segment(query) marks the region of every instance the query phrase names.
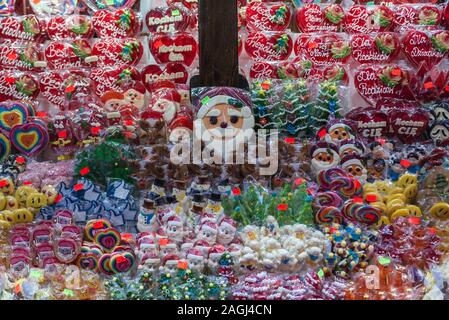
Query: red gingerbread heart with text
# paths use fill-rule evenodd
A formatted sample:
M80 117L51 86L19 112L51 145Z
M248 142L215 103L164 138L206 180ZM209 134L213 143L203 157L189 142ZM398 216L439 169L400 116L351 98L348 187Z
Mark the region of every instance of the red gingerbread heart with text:
M449 31L440 31L426 32L413 29L408 31L403 40L403 50L409 61L413 63L415 66L424 68L428 70L440 62L446 54L449 49Z
M260 32L255 33L250 33L247 37L245 41L245 50L251 58L257 61L263 60L272 61L280 61L288 59L292 51L293 47L293 42L291 36L287 34L283 33L271 33L267 34Z
M28 73L23 73L13 72L4 70L0 72L0 101L11 100L26 100L35 103L35 100L39 94L39 84L36 78L32 75Z
M249 74L251 79L258 79L262 80L269 79L285 79L298 78L300 75L300 71L297 64L292 62L256 62L251 66Z
M302 52L304 53L305 57L311 61L317 67L329 66L338 63L344 63L350 58L351 48L349 44L343 37L336 33L327 33L317 36L310 36L304 44L304 38L300 37L296 47L304 45Z
M166 0L167 5L177 4L181 3L187 8L191 10L198 8L198 0Z
M95 13L92 19L92 24L97 36L101 38L105 37L118 38L124 38L135 37L141 28L139 19L136 14L132 9L125 8L123 9L119 9L115 11L99 10Z
M299 29L304 32L333 31L342 31L342 27L345 19L345 13L343 9L340 5L336 4L332 4L321 6L317 4L304 4L301 8L297 9L295 16L296 22Z
M251 2L246 9L246 24L248 29L252 31L284 31L288 28L291 18L291 11L289 7L285 4L281 3L271 4L260 2Z
M62 110L65 106L65 93L63 89L63 83L64 79L61 73L57 71L47 72L41 75L40 80L40 90L41 94L48 102Z
M354 78L354 84L357 91L365 100L373 104L378 100L382 98L388 98L410 100L415 100L416 98L415 94L418 83L417 79L407 70L403 69L396 65L362 65L355 71Z
M44 58L44 54L40 45L30 42L18 43L6 43L0 44L0 67L19 70L24 71L40 71L47 66Z
M352 57L359 63L387 63L392 61L397 55L400 49L400 41L396 34L391 32L382 32L384 33L370 34L357 34L353 36L352 35L351 44Z
M178 6L170 5L171 6L153 8L147 13L146 18L146 23L148 28L150 32L168 32L185 31L189 25L190 21L190 16L188 11Z
M122 66L123 67L105 68L93 68L90 73L90 79L94 87L95 94L99 97L103 96L106 92L111 91L121 92L123 86L133 82L137 82L141 80L141 75L139 71L134 67L130 67Z
M371 141L379 138L386 137L389 131L389 118L387 114L381 111L374 108L367 107L369 108L358 108L350 112L347 116L348 119L353 120L356 126L359 135L366 139Z
M390 122L394 132L401 141L405 143L412 143L420 139L424 133L427 129L429 122L429 118L428 113L421 109L413 109L409 110L397 110L391 113L390 118Z
M352 5L346 13L345 28L348 33L360 33L381 32L390 30L394 25L394 14L392 10L385 6L379 5L372 9L368 9L366 6L358 5Z
M399 32L403 27L416 25L431 26L435 26L440 24L441 20L441 15L440 11L437 6L433 5L423 5L418 7L410 5L398 5L394 11L394 20L395 26Z
M79 38L87 39L93 35L93 28L92 23L90 17L86 16L78 15L66 16L68 17L61 16L53 17L47 22L46 29L48 35L51 40L80 39Z
M49 68L58 70L71 68L74 67L86 67L90 64L85 60L92 55L92 49L88 41L84 39L79 39L69 42L53 41L49 43L49 44L45 50L45 55Z
M8 17L0 18L0 38L14 40L20 40L38 42L36 41L42 40L42 25L40 21L33 15L27 15L25 16L20 16Z
M196 40L189 33L178 33L174 35L157 35L151 38L149 44L151 53L158 63L165 63L174 62L183 63L189 66L193 63L197 53L198 47Z
M107 66L111 67L130 66L138 64L142 57L144 49L140 41L131 37L130 39L102 39L95 43L92 50L92 56L95 57L97 67L103 67Z
M155 84L160 82L167 81L173 82L177 84L186 84L188 79L189 74L186 68L183 64L179 63L169 63L163 68L158 65L149 65L142 70L142 76L143 82L148 91L152 91Z

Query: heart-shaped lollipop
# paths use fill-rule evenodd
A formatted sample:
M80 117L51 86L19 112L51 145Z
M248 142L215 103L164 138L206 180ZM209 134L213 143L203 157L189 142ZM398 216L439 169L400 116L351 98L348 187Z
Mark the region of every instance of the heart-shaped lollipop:
M251 58L257 61L265 60L270 61L282 61L288 59L292 51L293 47L293 42L291 37L289 34L281 33L273 33L267 34L260 32L255 33L250 33L247 37L245 41L245 50Z
M46 29L48 35L51 40L59 40L78 39L80 38L87 39L93 36L93 27L89 16L74 15L72 16L57 16L52 18L47 22Z
M341 31L345 17L345 13L342 7L338 4L332 4L321 6L317 4L305 4L297 10L295 15L296 21L298 28L304 32L337 31Z
M25 73L13 72L5 70L1 71L0 69L0 101L9 100L11 99L16 100L33 101L31 102L37 103L35 99L39 93L39 85L36 79L33 74Z
M183 64L179 63L169 63L162 68L158 65L149 65L142 70L142 76L143 82L148 91L152 91L155 84L160 82L165 81L173 82L177 84L186 84L188 77L188 72Z
M387 6L381 5L376 6L372 9L370 9L366 6L360 5L352 5L346 13L345 28L348 33L360 33L381 32L390 30L394 25L394 13Z
M33 15L27 15L25 16L19 16L0 18L0 38L14 40L22 40L36 42L41 40L42 26L40 21Z
M102 10L98 10L94 15L92 19L93 27L98 37L103 38L107 37L114 38L127 38L136 36L140 29L140 22L135 12L129 8L126 8L113 11Z
M86 58L90 57L92 54L92 50L88 41L84 39L78 39L71 42L54 41L49 44L45 50L45 55L48 65L51 69L55 69L59 70L71 68L76 67L86 67L90 65L86 62Z
M190 17L188 11L178 6L172 5L167 6L154 8L149 11L146 16L146 23L148 28L150 32L168 32L185 31L189 25L190 21Z
M9 68L26 71L39 71L46 66L44 59L44 55L40 46L36 44L32 43L4 43L0 45L0 67Z
M27 121L28 115L28 109L23 103L11 101L7 101L0 104L0 129L2 129L9 132L15 125L19 125L23 124Z
M113 252L114 249L119 245L121 240L121 236L120 234L116 229L112 228L107 228L109 229L102 230L96 233L94 239L95 243L102 248L104 252Z
M111 263L110 265L112 255L110 254L103 254L99 261L99 265L98 267L101 272L106 275L113 275L114 273L114 272L111 267Z
M261 2L251 2L246 9L246 16L247 28L252 31L284 31L288 28L291 18L291 9L285 4L281 3L269 4Z
M130 39L104 39L100 40L93 45L92 56L96 57L97 63L96 62L97 67L113 67L132 66L138 64L143 54L143 47L140 41L131 37Z
M177 33L173 35L157 35L151 38L149 44L151 53L158 63L165 63L174 62L183 63L189 66L192 64L196 56L198 46L196 40L189 33Z
M8 158L9 155L11 150L11 146L10 143L9 138L2 133L0 133L0 161L3 161Z
M35 121L36 122L31 122L20 125L17 125L12 128L10 132L10 140L15 149L19 151L19 152L28 156L36 155L46 148L49 141L49 137L47 129L41 122Z
M399 110L393 111L390 115L390 122L394 132L401 141L405 143L411 143L415 142L421 138L426 131L428 127L429 121L429 117L428 113L421 109L411 109L406 111L404 110Z
M131 270L135 264L136 260L135 256L133 253L125 251L120 253L115 253L111 256L110 263L111 270L115 273L125 273Z
M398 54L400 47L400 43L396 33L384 32L383 33L371 34L357 34L353 36L351 40L352 56L358 63L378 63L391 62Z

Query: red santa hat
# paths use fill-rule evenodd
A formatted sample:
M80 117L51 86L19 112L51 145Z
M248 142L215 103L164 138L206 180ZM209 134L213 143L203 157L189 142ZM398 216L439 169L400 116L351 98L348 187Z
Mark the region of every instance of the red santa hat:
M338 151L337 146L333 143L322 141L318 141L312 146L311 151L311 156L314 157L319 153L324 152L328 152L328 150L334 151L336 154Z
M204 221L200 226L200 231L203 231L201 230L216 232L218 228L217 224L215 222L211 221Z
M172 131L178 128L185 128L192 132L193 128L193 119L190 117L186 115L179 115L179 112L178 114L173 120L170 124L169 129Z
M170 265L178 264L178 262L180 259L178 255L174 254L169 254L165 256L164 256L162 260L162 264L163 266Z
M331 120L326 127L327 129L328 134L329 132L339 128L345 129L345 131L352 133L355 131L353 127L354 123L351 121L340 119L333 119L335 120Z
M362 162L360 157L354 154L349 154L351 155L344 156L341 160L341 162L340 162L343 169L351 165L363 166Z
M215 222L216 220L216 215L212 213L208 213L204 212L201 217L200 221L200 225L201 224L208 222Z
M149 253L147 253L142 256L141 263L142 264L147 263L145 262L152 263L160 263L160 259L159 255L153 252Z
M180 218L178 216L174 215L173 215L168 218L166 223L168 227L169 226L181 226L183 225Z
M345 150L349 148L357 150L359 155L362 155L365 149L363 145L360 141L352 139L346 139L341 141L340 140L340 144L339 153L342 154L346 151Z
M196 248L192 248L187 251L186 258L188 259L192 257L199 257L204 258L202 251Z
M231 218L226 216L220 221L219 226L224 226L234 231L238 230L237 229L237 223Z
M154 92L151 98L151 103L152 105L156 104L159 100L166 100L179 104L181 103L181 96L176 90L172 89L163 88Z
M208 254L208 258L214 258L218 256L221 256L225 251L225 250L224 246L220 245L214 245L214 246L210 248Z
M157 249L157 245L153 237L151 236L147 236L140 239L139 238L138 245L140 249Z
M161 248L177 249L177 244L170 240L165 238L165 241L160 241L163 239L160 239L159 244L160 248L163 249Z

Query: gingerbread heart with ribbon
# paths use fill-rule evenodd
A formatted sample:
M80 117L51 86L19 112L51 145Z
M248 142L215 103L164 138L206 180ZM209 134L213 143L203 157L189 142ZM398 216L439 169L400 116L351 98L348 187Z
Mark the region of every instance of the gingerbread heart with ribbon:
M337 31L342 31L343 24L345 19L345 13L342 7L337 4L330 4L321 6L317 4L305 4L296 10L295 16L296 22L299 29L304 32Z
M17 125L21 125L27 122L28 115L28 110L26 106L22 103L17 101L8 101L0 103L0 127L1 131L9 132L13 127Z
M69 0L71 1L65 0L60 1L48 0L30 0L32 1L27 1L30 5L34 13L40 16L64 15L69 15L75 12L78 7L78 2L80 1L74 0Z
M22 100L31 101L34 103L38 103L35 99L39 93L39 85L37 80L34 75L29 73L13 72L5 70L0 71L0 101L11 100L9 99L18 100Z
M140 41L134 38L127 39L103 39L96 42L93 47L92 52L92 58L95 57L96 63L96 67L113 67L132 66L138 64L143 55L143 47Z
M244 44L245 50L250 57L256 61L260 61L264 60L269 61L280 61L287 60L291 54L293 47L293 43L292 39L290 35L285 33L269 33L257 32L255 33L250 33L247 37Z
M95 94L99 97L103 96L106 92L110 91L121 92L123 85L125 85L136 81L140 81L141 77L140 73L135 67L125 66L120 66L116 67L98 68L93 68L90 74L90 78L93 84Z
M424 26L435 26L440 24L442 15L437 5L420 5L416 6L408 5L399 5L394 8L394 21L396 30L399 31L403 30L404 27L409 26L421 25Z
M184 9L179 6L173 5L167 6L154 8L149 11L146 16L146 23L148 28L150 32L168 32L185 31L188 27L190 23L190 16L188 11Z
M81 38L86 39L93 37L93 28L91 20L89 16L77 15L72 16L57 16L52 18L47 22L46 29L48 37L52 40L62 40L77 39Z
M33 15L27 15L25 16L20 16L8 17L0 18L0 38L14 40L20 40L37 42L42 39L42 23Z
M390 122L392 127L395 134L402 142L407 143L413 143L422 138L428 127L429 121L429 117L428 112L422 109L411 109L407 110L397 110L393 111L390 115Z
M369 107L367 108L357 108L350 112L347 116L348 119L353 120L359 134L361 136L365 139L372 141L387 136L389 131L389 118L387 114L381 111L374 108Z
M125 8L112 11L102 10L98 10L94 15L92 19L92 24L95 31L98 37L103 38L124 38L135 37L140 30L140 22L135 12L131 9L127 8Z
M54 41L49 44L45 50L45 55L48 65L52 69L61 70L76 67L86 67L90 65L86 59L92 55L92 49L88 41L84 39L78 39L70 42Z
M394 14L392 10L386 6L382 5L375 6L374 8L370 9L366 6L360 5L352 5L346 13L345 28L348 33L360 33L381 32L390 30L394 25Z
M360 63L387 63L392 61L397 55L400 49L400 41L396 34L391 32L381 32L383 33L371 34L357 34L353 36L350 43L351 45L351 52L353 59Z
M47 147L49 140L49 135L47 129L42 122L38 121L34 121L19 125L13 127L10 132L10 140L12 145L16 150L25 155L30 156L37 155Z
M181 4L185 7L190 10L193 10L198 8L198 1L200 0L166 0L167 5L177 4Z
M302 74L299 65L295 63L289 62L255 62L251 67L249 73L250 78L253 79L263 80L268 79L285 79L298 78Z
M354 78L354 84L357 91L365 100L373 104L378 100L382 98L388 98L410 100L415 100L416 98L415 94L418 83L416 78L411 73L409 70L400 67L396 65L362 65L355 71Z
M0 44L0 66L4 68L8 68L25 71L40 71L45 68L47 64L44 60L44 55L41 46L34 43L28 42L30 43L6 43Z
M62 73L57 71L53 71L51 72L47 72L41 75L40 80L40 91L42 96L51 104L57 107L61 110L63 110L66 104L65 93L62 86L64 79Z
M197 42L194 37L187 33L177 33L175 34L157 35L151 38L149 44L151 53L158 63L167 63L174 62L183 63L190 67L196 57L198 47Z
M311 61L314 65L319 67L332 65L338 63L345 63L350 58L351 48L348 41L346 41L343 37L336 33L327 33L316 36L314 35L309 36L305 41L303 36L295 46L303 46L301 50L299 47L296 51L303 53L307 59Z
M288 28L291 18L291 11L290 7L283 3L275 3L253 2L248 5L246 9L246 21L248 30L255 31L284 31Z
M421 67L428 70L440 62L446 55L449 49L449 32L444 30L426 32L414 29L407 32L402 42L403 46L403 50L409 61L418 67Z
M188 79L189 74L186 68L183 64L179 63L169 63L162 67L155 64L146 66L142 71L142 76L143 82L145 86L148 91L152 91L154 89L154 85L158 83L167 81L169 82L173 82L177 84L186 84Z

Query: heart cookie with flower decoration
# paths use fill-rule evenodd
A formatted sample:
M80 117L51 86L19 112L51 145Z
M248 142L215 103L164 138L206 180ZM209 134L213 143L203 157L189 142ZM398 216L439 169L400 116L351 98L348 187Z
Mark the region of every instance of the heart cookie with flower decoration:
M342 7L338 4L332 4L321 6L317 4L306 4L299 8L296 12L295 17L297 25L300 30L304 32L311 32L330 31L334 32L338 31L342 31L343 25L345 18L345 13Z
M349 59L351 52L351 48L348 42L343 37L336 33L325 33L317 36L313 35L308 36L307 39L301 38L299 40L295 45L295 51L304 54L306 58L312 62L315 66L320 67L329 66L338 63L344 63Z
M265 60L270 61L280 61L287 60L291 53L293 49L293 42L291 36L287 34L283 33L273 33L267 34L260 32L255 33L250 33L247 37L244 44L245 50L251 58L257 61Z
M190 23L190 16L188 12L184 9L179 6L170 5L163 7L157 7L152 9L147 13L146 18L146 23L148 28L150 32L168 32L185 31Z
M143 55L143 46L139 40L132 38L130 39L102 39L95 43L92 50L92 57L95 57L96 63L92 63L99 67L113 67L132 66L138 64Z
M40 71L47 66L44 60L44 54L42 50L42 47L34 43L29 42L27 43L6 43L0 44L0 67L9 68L15 69L23 71Z
M46 29L48 35L51 40L56 40L77 39L81 38L85 39L90 38L93 34L93 28L92 23L90 17L81 15L74 15L72 16L59 16L53 17L47 22Z
M345 26L345 30L349 33L359 33L382 32L387 31L393 28L394 24L394 14L392 10L386 6L382 5L375 6L373 9L370 9L366 6L358 5L354 5L349 8L346 14Z
M9 99L18 100L32 101L34 102L39 93L39 85L37 80L34 75L27 73L20 73L3 70L4 71L0 71L0 101L11 100Z
M45 50L45 56L48 64L51 69L61 70L76 67L88 67L89 65L86 59L92 55L92 49L88 41L84 39L78 39L71 42L54 41L49 44Z
M389 32L382 32L384 33L370 34L357 34L353 36L351 40L352 56L358 63L381 63L390 62L398 55L400 48L400 42L398 37L395 33Z
M273 4L260 2L253 2L248 5L246 12L246 18L247 28L252 31L284 31L288 28L291 18L291 11L289 7L285 4L281 4L277 3Z
M0 38L12 40L20 40L37 42L42 39L41 35L42 31L42 25L40 21L33 15L27 15L25 16L19 16L0 18Z
M408 5L399 5L394 8L394 22L396 31L401 31L404 27L409 26L414 26L418 25L427 26L436 26L440 24L442 15L438 6L429 4L421 5L416 6Z
M98 10L94 15L92 19L92 24L95 31L98 37L102 38L106 37L115 38L124 38L135 37L140 30L141 27L140 22L136 14L133 10L126 8L113 11L103 10Z

